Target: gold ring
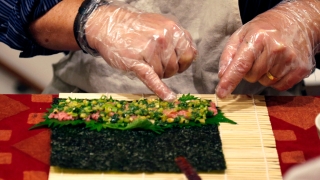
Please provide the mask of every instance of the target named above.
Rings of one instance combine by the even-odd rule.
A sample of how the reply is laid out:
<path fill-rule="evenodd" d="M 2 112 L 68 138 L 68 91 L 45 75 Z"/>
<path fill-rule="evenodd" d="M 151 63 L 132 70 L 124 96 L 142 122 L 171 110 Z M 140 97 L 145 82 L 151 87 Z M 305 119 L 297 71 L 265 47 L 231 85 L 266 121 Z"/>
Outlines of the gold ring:
<path fill-rule="evenodd" d="M 268 78 L 272 81 L 276 81 L 278 78 L 274 76 L 269 72 L 266 73 L 268 74 L 266 74 Z"/>

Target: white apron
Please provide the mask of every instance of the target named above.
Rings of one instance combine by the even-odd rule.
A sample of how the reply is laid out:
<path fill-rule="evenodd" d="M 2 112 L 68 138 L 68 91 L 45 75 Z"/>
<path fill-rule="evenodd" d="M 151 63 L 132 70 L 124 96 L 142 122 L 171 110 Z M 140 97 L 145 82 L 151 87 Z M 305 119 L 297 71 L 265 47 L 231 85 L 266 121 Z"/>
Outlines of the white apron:
<path fill-rule="evenodd" d="M 215 93 L 216 86 L 219 80 L 217 75 L 219 66 L 219 59 L 225 44 L 232 33 L 242 26 L 238 4 L 238 0 L 160 0 L 126 0 L 126 2 L 137 8 L 145 11 L 166 14 L 173 16 L 180 22 L 180 24 L 190 32 L 197 46 L 199 53 L 196 61 L 185 72 L 163 80 L 175 93 L 191 93 L 202 94 Z M 42 93 L 77 92 L 81 91 L 93 93 L 141 93 L 148 94 L 153 93 L 137 78 L 130 78 L 125 74 L 118 71 L 112 68 L 101 58 L 95 58 L 80 51 L 72 52 L 57 63 L 53 65 L 54 73 L 54 78 L 50 85 Z M 268 88 L 264 87 L 257 83 L 253 84 L 242 81 L 233 93 L 240 94 L 252 94 L 279 95 L 280 93 Z M 291 95 L 288 92 L 284 92 L 280 95 Z"/>

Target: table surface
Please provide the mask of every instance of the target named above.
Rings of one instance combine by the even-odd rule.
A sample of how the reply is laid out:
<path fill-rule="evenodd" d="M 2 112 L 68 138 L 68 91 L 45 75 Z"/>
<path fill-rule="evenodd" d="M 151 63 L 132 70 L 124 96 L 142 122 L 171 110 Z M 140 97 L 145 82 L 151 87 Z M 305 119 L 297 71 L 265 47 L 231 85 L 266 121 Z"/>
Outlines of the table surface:
<path fill-rule="evenodd" d="M 53 98 L 59 95 L 48 95 L 32 94 L 20 95 L 0 95 L 0 180 L 47 180 L 49 171 L 50 143 L 50 131 L 46 129 L 27 130 L 33 125 L 43 120 L 43 115 L 47 108 L 50 108 Z M 303 96 L 275 97 L 265 97 L 270 120 L 272 127 L 279 159 L 281 173 L 285 174 L 290 167 L 304 162 L 315 157 L 320 156 L 320 143 L 314 122 L 315 117 L 320 113 L 320 97 Z"/>

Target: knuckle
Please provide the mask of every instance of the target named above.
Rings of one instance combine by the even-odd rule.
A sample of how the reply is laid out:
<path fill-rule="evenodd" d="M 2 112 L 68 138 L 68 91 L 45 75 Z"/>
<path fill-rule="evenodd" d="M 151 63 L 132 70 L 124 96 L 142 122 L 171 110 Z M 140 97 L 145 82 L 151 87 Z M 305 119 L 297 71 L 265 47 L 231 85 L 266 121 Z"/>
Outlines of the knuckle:
<path fill-rule="evenodd" d="M 270 83 L 269 85 L 266 81 L 262 80 L 259 80 L 259 83 L 264 86 L 266 87 L 270 85 Z"/>
<path fill-rule="evenodd" d="M 167 20 L 166 25 L 168 26 L 166 27 L 171 27 L 172 29 L 179 28 L 176 22 L 175 22 L 171 20 Z"/>
<path fill-rule="evenodd" d="M 287 64 L 291 64 L 296 60 L 297 60 L 298 57 L 296 52 L 291 50 L 288 54 L 285 59 L 285 63 Z"/>
<path fill-rule="evenodd" d="M 244 78 L 247 82 L 252 83 L 258 82 L 257 81 L 257 80 L 253 78 L 245 78 L 247 77 Z"/>
<path fill-rule="evenodd" d="M 298 56 L 296 52 L 292 50 L 289 54 L 288 59 L 292 61 L 297 59 L 298 57 Z"/>
<path fill-rule="evenodd" d="M 244 78 L 245 80 L 251 83 L 254 83 L 258 81 L 259 80 L 257 76 L 251 75 L 246 75 Z"/>
<path fill-rule="evenodd" d="M 293 86 L 291 85 L 287 82 L 280 82 L 282 83 L 277 83 L 277 84 L 270 86 L 273 88 L 279 91 L 284 91 L 289 89 Z"/>
<path fill-rule="evenodd" d="M 242 75 L 246 74 L 249 70 L 250 68 L 251 70 L 252 65 L 245 60 L 241 60 L 237 61 L 233 68 L 235 72 L 237 72 Z"/>
<path fill-rule="evenodd" d="M 280 53 L 281 53 L 281 54 L 285 51 L 290 49 L 284 44 L 280 42 L 278 42 L 275 40 L 271 41 L 273 42 L 270 50 L 271 54 L 276 55 Z"/>
<path fill-rule="evenodd" d="M 284 91 L 289 89 L 293 86 L 292 85 L 287 84 L 274 88 L 279 91 Z"/>
<path fill-rule="evenodd" d="M 291 77 L 292 78 L 286 79 L 288 80 L 283 81 L 279 84 L 272 86 L 273 88 L 279 91 L 284 91 L 289 89 L 293 87 L 296 82 L 296 81 L 295 79 Z"/>
<path fill-rule="evenodd" d="M 188 49 L 184 51 L 181 55 L 179 61 L 179 63 L 183 63 L 190 64 L 194 58 L 194 56 L 195 56 L 193 51 L 190 49 Z"/>
<path fill-rule="evenodd" d="M 295 79 L 299 79 L 303 78 L 307 76 L 311 73 L 312 68 L 311 68 L 307 65 L 306 64 L 292 63 L 291 66 L 291 73 L 293 78 Z"/>

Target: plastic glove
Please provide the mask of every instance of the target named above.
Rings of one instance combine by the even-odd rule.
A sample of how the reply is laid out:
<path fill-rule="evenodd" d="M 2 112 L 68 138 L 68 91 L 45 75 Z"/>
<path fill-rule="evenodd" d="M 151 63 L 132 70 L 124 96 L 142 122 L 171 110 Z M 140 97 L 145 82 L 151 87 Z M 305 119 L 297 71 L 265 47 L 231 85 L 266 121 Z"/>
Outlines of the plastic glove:
<path fill-rule="evenodd" d="M 163 100 L 170 101 L 176 99 L 176 94 L 169 89 L 161 80 L 161 78 L 168 78 L 187 69 L 191 64 L 196 54 L 196 49 L 191 38 L 190 34 L 174 21 L 159 14 L 141 12 L 126 4 L 118 2 L 112 2 L 106 6 L 101 6 L 90 15 L 85 27 L 86 38 L 90 47 L 98 51 L 110 66 L 128 72 L 132 72 L 151 90 Z"/>
<path fill-rule="evenodd" d="M 270 86 L 280 91 L 289 89 L 304 78 L 311 74 L 315 66 L 315 62 L 314 57 L 319 40 L 320 30 L 320 1 L 314 0 L 297 0 L 295 1 L 285 1 L 281 3 L 274 8 L 258 16 L 251 21 L 244 25 L 231 36 L 221 56 L 219 67 L 219 74 L 220 81 L 216 89 L 218 97 L 223 98 L 230 94 L 236 87 L 243 78 L 250 82 L 258 82 L 265 86 Z"/>

